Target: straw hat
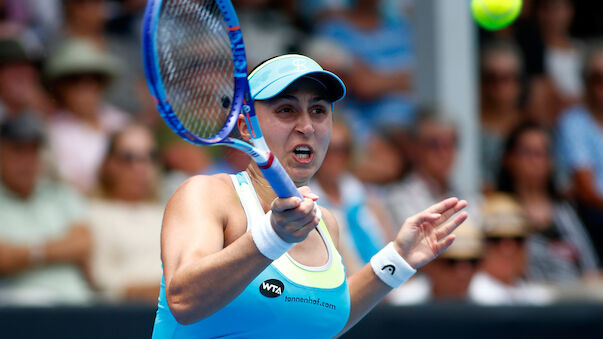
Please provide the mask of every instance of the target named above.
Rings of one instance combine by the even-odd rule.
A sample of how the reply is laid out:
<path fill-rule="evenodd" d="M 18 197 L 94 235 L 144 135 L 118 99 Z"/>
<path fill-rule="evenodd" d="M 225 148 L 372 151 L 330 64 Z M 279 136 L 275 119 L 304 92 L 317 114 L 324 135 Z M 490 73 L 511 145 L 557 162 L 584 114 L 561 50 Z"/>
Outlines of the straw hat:
<path fill-rule="evenodd" d="M 487 197 L 483 206 L 483 224 L 486 237 L 525 237 L 529 231 L 529 225 L 524 213 L 523 207 L 511 195 L 503 193 L 495 193 Z"/>
<path fill-rule="evenodd" d="M 484 236 L 482 231 L 469 219 L 468 219 L 456 229 L 453 233 L 456 237 L 456 238 L 452 245 L 440 255 L 442 258 L 459 259 L 474 259 L 482 257 L 484 249 Z"/>
<path fill-rule="evenodd" d="M 98 74 L 110 80 L 117 76 L 122 68 L 120 60 L 113 56 L 101 50 L 91 43 L 87 41 L 78 39 L 71 39 L 62 44 L 50 57 L 46 65 L 45 74 L 46 78 L 49 82 L 53 82 L 59 79 L 67 76 L 83 74 Z"/>

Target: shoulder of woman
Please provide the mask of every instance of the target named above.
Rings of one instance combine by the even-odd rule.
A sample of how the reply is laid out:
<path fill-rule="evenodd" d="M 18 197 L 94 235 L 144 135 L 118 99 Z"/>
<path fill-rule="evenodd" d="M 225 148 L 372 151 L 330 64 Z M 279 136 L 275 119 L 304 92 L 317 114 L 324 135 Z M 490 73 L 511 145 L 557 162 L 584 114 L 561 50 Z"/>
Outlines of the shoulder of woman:
<path fill-rule="evenodd" d="M 338 224 L 335 217 L 334 216 L 327 208 L 320 206 L 318 207 L 321 209 L 322 217 L 322 218 L 332 238 L 336 244 L 338 243 L 336 239 L 338 239 L 339 230 L 338 228 Z"/>
<path fill-rule="evenodd" d="M 192 176 L 183 183 L 179 187 L 170 199 L 171 201 L 183 199 L 196 201 L 201 200 L 206 203 L 220 202 L 220 204 L 228 201 L 236 196 L 229 174 L 222 174 L 210 175 L 200 175 Z"/>

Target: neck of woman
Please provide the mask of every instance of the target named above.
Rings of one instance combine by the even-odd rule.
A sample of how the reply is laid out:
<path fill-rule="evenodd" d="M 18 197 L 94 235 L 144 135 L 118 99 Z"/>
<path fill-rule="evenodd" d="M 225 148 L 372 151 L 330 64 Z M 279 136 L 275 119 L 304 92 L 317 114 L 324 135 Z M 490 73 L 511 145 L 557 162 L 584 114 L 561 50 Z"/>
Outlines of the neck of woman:
<path fill-rule="evenodd" d="M 546 189 L 546 187 L 532 181 L 522 181 L 515 184 L 515 189 L 516 193 L 520 200 L 528 200 L 541 199 L 548 196 Z"/>
<path fill-rule="evenodd" d="M 519 119 L 519 111 L 516 106 L 508 106 L 502 105 L 500 106 L 491 106 L 482 108 L 481 119 L 482 124 L 486 129 L 497 132 L 502 135 L 506 135 Z"/>
<path fill-rule="evenodd" d="M 543 32 L 543 37 L 547 45 L 550 47 L 561 49 L 568 49 L 572 48 L 572 43 L 569 37 L 563 33 L 553 32 Z"/>

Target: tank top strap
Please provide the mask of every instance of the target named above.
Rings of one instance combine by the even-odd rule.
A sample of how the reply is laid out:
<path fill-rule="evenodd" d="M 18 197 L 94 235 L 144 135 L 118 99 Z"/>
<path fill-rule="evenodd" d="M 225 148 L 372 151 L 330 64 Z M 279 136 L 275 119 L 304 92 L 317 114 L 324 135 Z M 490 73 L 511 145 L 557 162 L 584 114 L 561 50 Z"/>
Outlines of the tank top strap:
<path fill-rule="evenodd" d="M 247 231 L 249 231 L 253 224 L 253 220 L 261 220 L 265 214 L 251 182 L 251 180 L 246 170 L 235 174 L 231 174 L 230 176 L 237 194 L 246 214 L 247 222 Z"/>

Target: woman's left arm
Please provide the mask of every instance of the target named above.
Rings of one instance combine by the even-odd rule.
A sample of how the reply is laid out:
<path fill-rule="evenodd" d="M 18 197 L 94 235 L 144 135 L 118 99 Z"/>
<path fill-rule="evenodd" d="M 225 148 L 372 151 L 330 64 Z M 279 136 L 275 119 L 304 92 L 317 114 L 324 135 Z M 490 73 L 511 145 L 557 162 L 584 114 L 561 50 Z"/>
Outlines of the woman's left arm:
<path fill-rule="evenodd" d="M 452 244 L 455 238 L 451 233 L 462 223 L 466 220 L 468 215 L 465 211 L 452 218 L 452 216 L 467 206 L 467 202 L 456 198 L 449 198 L 431 206 L 425 210 L 406 219 L 392 244 L 396 254 L 400 256 L 414 271 L 432 260 Z M 374 271 L 370 262 L 348 280 L 351 299 L 351 309 L 347 324 L 339 335 L 344 333 L 361 319 L 391 291 L 393 287 L 385 283 Z M 381 255 L 387 248 L 375 255 L 376 257 Z M 395 271 L 390 270 L 392 277 Z M 404 268 L 398 267 L 398 271 Z"/>

